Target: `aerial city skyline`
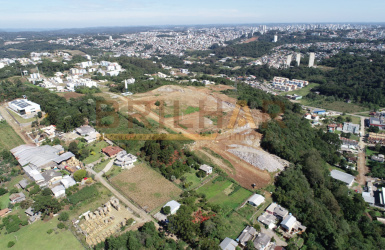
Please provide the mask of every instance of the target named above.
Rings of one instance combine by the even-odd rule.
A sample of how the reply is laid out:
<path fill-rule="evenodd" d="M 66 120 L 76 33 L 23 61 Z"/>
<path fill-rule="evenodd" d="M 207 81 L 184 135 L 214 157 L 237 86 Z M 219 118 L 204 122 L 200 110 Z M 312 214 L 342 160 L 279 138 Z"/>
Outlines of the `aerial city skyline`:
<path fill-rule="evenodd" d="M 14 2 L 0 1 L 2 8 L 0 12 L 0 29 L 39 29 L 79 28 L 86 27 L 111 26 L 171 25 L 221 24 L 264 23 L 301 23 L 346 22 L 385 22 L 382 12 L 385 7 L 385 2 L 377 0 L 367 2 L 352 0 L 312 2 L 299 0 L 289 1 L 278 0 L 270 2 L 266 1 L 256 1 L 242 0 L 235 3 L 229 0 L 221 1 L 206 1 L 198 0 L 190 3 L 171 0 L 156 2 L 147 0 L 143 1 L 104 0 L 90 1 L 51 1 L 43 0 L 36 2 L 22 0 Z"/>

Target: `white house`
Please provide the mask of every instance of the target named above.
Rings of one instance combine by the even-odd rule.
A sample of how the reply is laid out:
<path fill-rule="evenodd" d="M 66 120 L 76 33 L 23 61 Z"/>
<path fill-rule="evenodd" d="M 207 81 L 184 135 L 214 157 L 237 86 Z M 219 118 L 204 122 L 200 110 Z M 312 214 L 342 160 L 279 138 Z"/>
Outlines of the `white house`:
<path fill-rule="evenodd" d="M 264 203 L 265 199 L 262 195 L 258 194 L 254 194 L 246 201 L 250 204 L 256 207 L 257 207 L 263 203 Z"/>
<path fill-rule="evenodd" d="M 76 185 L 76 181 L 70 176 L 69 175 L 65 175 L 61 180 L 60 183 L 61 181 L 61 183 L 66 189 L 72 186 Z"/>
<path fill-rule="evenodd" d="M 212 167 L 205 164 L 204 164 L 200 166 L 199 169 L 205 172 L 207 175 L 212 174 L 213 167 L 212 169 Z"/>
<path fill-rule="evenodd" d="M 117 155 L 116 159 L 114 163 L 115 165 L 120 166 L 123 168 L 125 168 L 133 166 L 136 161 L 137 161 L 137 157 L 131 154 L 130 154 L 123 150 L 124 151 L 119 152 Z"/>
<path fill-rule="evenodd" d="M 59 198 L 63 196 L 65 196 L 65 187 L 62 185 L 58 185 L 51 189 L 52 193 L 54 194 L 55 198 Z"/>

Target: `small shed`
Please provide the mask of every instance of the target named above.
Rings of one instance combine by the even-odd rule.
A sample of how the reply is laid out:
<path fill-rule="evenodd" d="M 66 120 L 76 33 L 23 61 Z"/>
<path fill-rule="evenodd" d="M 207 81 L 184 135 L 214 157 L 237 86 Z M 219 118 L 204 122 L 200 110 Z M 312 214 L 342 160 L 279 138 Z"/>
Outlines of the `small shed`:
<path fill-rule="evenodd" d="M 168 206 L 169 208 L 170 206 L 170 214 L 175 214 L 179 209 L 181 205 L 181 204 L 174 200 L 172 200 L 168 202 L 163 206 L 163 208 Z"/>
<path fill-rule="evenodd" d="M 264 203 L 265 199 L 262 195 L 258 194 L 254 194 L 246 201 L 250 204 L 256 207 L 257 207 L 263 203 Z"/>

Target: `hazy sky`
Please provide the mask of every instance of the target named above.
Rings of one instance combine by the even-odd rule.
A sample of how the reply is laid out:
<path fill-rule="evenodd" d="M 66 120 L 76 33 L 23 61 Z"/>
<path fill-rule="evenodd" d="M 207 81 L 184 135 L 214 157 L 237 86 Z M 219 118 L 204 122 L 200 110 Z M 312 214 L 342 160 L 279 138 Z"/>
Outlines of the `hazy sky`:
<path fill-rule="evenodd" d="M 0 0 L 0 28 L 72 28 L 102 26 L 113 26 L 187 24 L 271 23 L 304 22 L 385 22 L 385 0 L 324 0 L 320 1 L 302 0 L 194 0 L 190 1 L 178 0 L 56 0 Z"/>

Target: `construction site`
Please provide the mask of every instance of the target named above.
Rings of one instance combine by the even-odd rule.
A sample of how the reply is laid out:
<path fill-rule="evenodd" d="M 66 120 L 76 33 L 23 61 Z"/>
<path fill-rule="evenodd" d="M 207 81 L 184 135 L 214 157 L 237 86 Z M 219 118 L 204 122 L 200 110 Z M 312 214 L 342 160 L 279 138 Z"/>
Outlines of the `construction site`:
<path fill-rule="evenodd" d="M 86 242 L 89 246 L 93 246 L 97 244 L 105 241 L 105 239 L 118 232 L 120 232 L 122 227 L 126 226 L 127 220 L 133 217 L 131 213 L 128 209 L 120 205 L 119 199 L 112 197 L 109 201 L 99 208 L 93 212 L 89 211 L 85 213 L 80 216 L 80 220 L 75 225 L 79 232 L 85 235 Z"/>
<path fill-rule="evenodd" d="M 250 189 L 251 187 L 260 188 L 267 186 L 272 181 L 271 176 L 283 170 L 289 163 L 265 151 L 260 146 L 261 134 L 257 132 L 258 125 L 271 119 L 269 115 L 259 110 L 251 109 L 237 105 L 237 100 L 220 92 L 234 87 L 219 85 L 212 85 L 208 87 L 200 87 L 167 85 L 148 92 L 125 97 L 115 95 L 113 99 L 119 103 L 120 111 L 136 118 L 141 121 L 148 120 L 153 120 L 195 142 L 189 146 L 195 153 L 208 159 L 222 169 L 244 187 Z M 161 128 L 158 133 L 166 133 Z"/>

